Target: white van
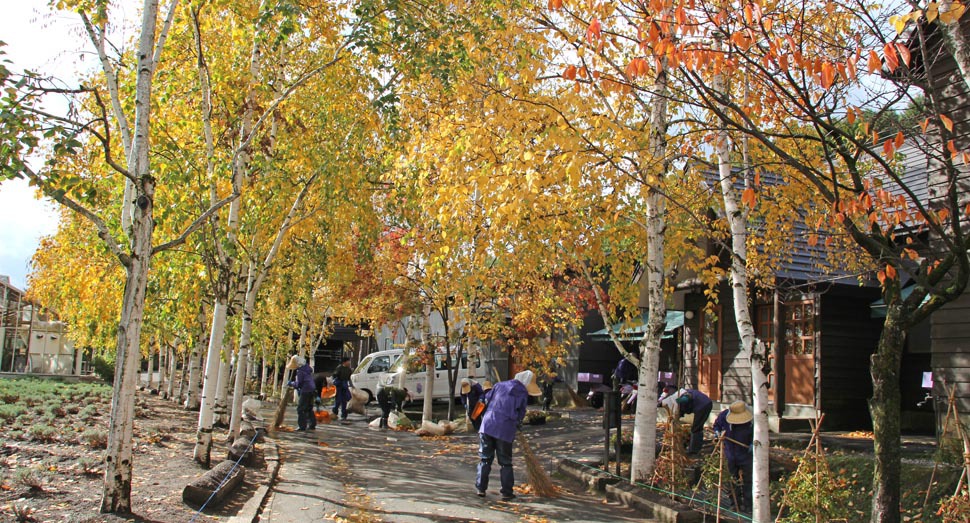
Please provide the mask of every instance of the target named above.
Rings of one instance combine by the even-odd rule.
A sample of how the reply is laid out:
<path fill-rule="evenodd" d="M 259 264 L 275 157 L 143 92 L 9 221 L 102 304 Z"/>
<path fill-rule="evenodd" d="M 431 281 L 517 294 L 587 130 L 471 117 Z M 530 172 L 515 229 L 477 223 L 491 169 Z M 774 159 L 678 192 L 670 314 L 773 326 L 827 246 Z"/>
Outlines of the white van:
<path fill-rule="evenodd" d="M 369 394 L 370 402 L 375 399 L 379 382 L 382 374 L 389 372 L 397 362 L 403 354 L 403 350 L 399 349 L 394 349 L 390 350 L 380 351 L 366 355 L 350 376 L 354 387 L 365 391 Z"/>
<path fill-rule="evenodd" d="M 423 367 L 404 374 L 404 370 L 407 363 L 404 358 L 400 358 L 393 366 L 393 370 L 386 373 L 381 377 L 381 383 L 388 386 L 403 387 L 407 388 L 411 394 L 414 401 L 420 401 L 424 399 L 424 390 L 427 374 Z M 435 375 L 432 399 L 449 399 L 448 372 L 446 368 L 446 356 L 442 351 L 435 355 Z M 458 396 L 461 379 L 471 376 L 476 380 L 484 381 L 484 367 L 481 362 L 480 358 L 469 358 L 467 353 L 463 353 L 456 383 L 456 397 Z M 453 354 L 452 368 L 456 367 Z M 472 369 L 468 368 L 470 361 Z"/>

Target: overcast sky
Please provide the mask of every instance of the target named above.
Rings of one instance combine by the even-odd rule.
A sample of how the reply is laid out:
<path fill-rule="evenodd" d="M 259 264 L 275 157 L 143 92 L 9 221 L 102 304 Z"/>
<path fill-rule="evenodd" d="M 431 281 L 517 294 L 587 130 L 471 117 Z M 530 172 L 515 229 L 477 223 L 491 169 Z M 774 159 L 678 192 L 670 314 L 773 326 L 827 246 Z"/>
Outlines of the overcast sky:
<path fill-rule="evenodd" d="M 77 17 L 66 14 L 52 14 L 47 7 L 48 0 L 2 0 L 3 8 L 0 17 L 0 40 L 8 44 L 2 48 L 7 53 L 3 58 L 13 63 L 6 65 L 15 71 L 27 68 L 45 74 L 69 79 L 75 77 L 74 73 L 82 63 L 79 51 L 82 46 L 79 33 L 80 26 Z M 24 289 L 28 265 L 40 237 L 56 232 L 57 214 L 53 203 L 36 199 L 34 190 L 23 179 L 0 182 L 0 275 L 8 275 L 15 286 Z"/>

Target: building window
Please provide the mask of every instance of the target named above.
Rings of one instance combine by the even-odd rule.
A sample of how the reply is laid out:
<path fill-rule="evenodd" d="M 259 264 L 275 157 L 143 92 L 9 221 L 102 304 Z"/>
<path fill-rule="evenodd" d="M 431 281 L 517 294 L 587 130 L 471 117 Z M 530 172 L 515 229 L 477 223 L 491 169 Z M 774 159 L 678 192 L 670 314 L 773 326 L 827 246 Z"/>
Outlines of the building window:
<path fill-rule="evenodd" d="M 755 309 L 755 331 L 757 338 L 763 342 L 768 360 L 768 373 L 767 377 L 769 385 L 769 395 L 772 394 L 775 388 L 775 374 L 771 369 L 775 368 L 773 361 L 775 357 L 774 348 L 775 329 L 774 326 L 774 309 L 773 304 L 758 304 Z"/>
<path fill-rule="evenodd" d="M 701 344 L 702 354 L 708 356 L 719 355 L 721 351 L 722 335 L 720 318 L 721 308 L 719 304 L 713 307 L 702 311 L 701 336 Z"/>
<path fill-rule="evenodd" d="M 786 353 L 790 355 L 810 355 L 815 353 L 815 310 L 814 301 L 808 300 L 785 304 L 785 343 Z"/>

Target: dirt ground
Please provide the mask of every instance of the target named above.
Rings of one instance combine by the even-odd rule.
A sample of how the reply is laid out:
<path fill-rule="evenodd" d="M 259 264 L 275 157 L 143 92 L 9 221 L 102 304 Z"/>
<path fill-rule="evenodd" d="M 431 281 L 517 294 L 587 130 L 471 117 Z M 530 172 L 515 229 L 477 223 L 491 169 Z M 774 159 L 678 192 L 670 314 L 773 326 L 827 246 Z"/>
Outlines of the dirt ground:
<path fill-rule="evenodd" d="M 137 398 L 132 496 L 133 514 L 126 517 L 100 514 L 99 509 L 103 483 L 102 451 L 61 436 L 58 441 L 19 440 L 3 438 L 0 452 L 3 480 L 0 484 L 0 521 L 75 522 L 117 522 L 126 521 L 175 523 L 192 521 L 198 510 L 182 502 L 182 488 L 206 471 L 192 459 L 198 414 L 181 409 L 171 402 L 145 392 L 139 392 Z M 222 520 L 235 514 L 269 476 L 261 450 L 258 445 L 255 465 L 246 469 L 245 483 L 220 506 L 208 508 L 193 521 L 201 522 Z M 212 456 L 213 466 L 225 457 L 225 431 L 217 429 Z M 26 469 L 38 470 L 40 488 L 30 488 L 18 472 Z M 109 408 L 99 404 L 100 414 L 91 421 L 98 428 L 107 429 Z"/>

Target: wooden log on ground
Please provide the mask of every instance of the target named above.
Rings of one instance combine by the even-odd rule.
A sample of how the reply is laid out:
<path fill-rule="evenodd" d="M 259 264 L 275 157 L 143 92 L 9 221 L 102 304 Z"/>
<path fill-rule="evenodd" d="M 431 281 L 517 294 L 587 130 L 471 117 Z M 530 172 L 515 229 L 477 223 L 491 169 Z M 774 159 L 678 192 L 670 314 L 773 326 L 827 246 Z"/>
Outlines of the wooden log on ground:
<path fill-rule="evenodd" d="M 211 505 L 219 502 L 234 491 L 243 481 L 246 470 L 242 467 L 234 467 L 235 463 L 227 460 L 222 462 L 211 469 L 183 489 L 183 501 L 193 506 L 200 507 L 212 497 Z"/>
<path fill-rule="evenodd" d="M 241 464 L 245 466 L 249 466 L 253 464 L 255 447 L 249 445 L 250 439 L 239 438 L 229 446 L 226 459 L 233 462 L 240 461 Z"/>

